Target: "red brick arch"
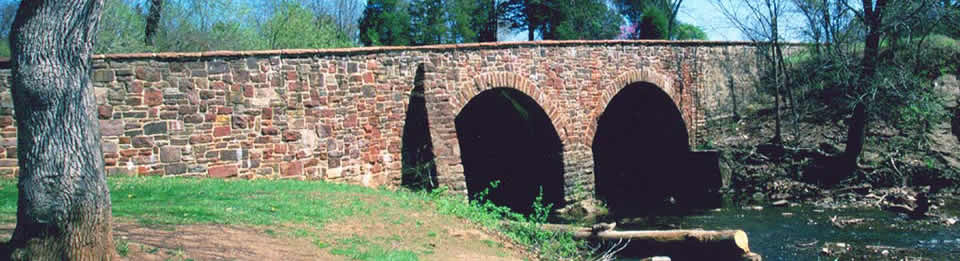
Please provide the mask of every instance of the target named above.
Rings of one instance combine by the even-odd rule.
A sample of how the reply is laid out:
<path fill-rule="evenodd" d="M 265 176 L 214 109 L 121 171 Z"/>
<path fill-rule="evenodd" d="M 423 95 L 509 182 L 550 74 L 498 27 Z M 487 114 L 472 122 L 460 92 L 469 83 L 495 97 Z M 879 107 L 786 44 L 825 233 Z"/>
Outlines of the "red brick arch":
<path fill-rule="evenodd" d="M 604 86 L 596 103 L 596 108 L 595 106 L 589 115 L 590 121 L 586 129 L 585 145 L 590 146 L 592 145 L 597 125 L 599 118 L 614 97 L 620 90 L 633 83 L 642 82 L 650 83 L 664 91 L 671 99 L 678 109 L 680 109 L 675 92 L 673 90 L 672 81 L 663 75 L 651 69 L 640 69 L 626 72 L 617 77 L 611 85 Z"/>
<path fill-rule="evenodd" d="M 464 84 L 457 90 L 456 95 L 451 101 L 454 116 L 460 112 L 472 98 L 484 91 L 495 88 L 511 88 L 519 91 L 531 97 L 547 114 L 562 140 L 566 133 L 566 125 L 567 121 L 561 108 L 560 103 L 531 82 L 526 78 L 514 73 L 504 72 L 496 72 L 492 73 L 486 73 L 474 78 L 474 80 Z"/>

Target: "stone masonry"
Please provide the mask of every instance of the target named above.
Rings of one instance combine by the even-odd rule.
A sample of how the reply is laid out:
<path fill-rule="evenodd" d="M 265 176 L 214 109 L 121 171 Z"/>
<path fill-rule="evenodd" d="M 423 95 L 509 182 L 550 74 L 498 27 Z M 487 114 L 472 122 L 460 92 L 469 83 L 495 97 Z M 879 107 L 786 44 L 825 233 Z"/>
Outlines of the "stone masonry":
<path fill-rule="evenodd" d="M 484 90 L 496 87 L 512 87 L 532 97 L 547 112 L 563 142 L 567 201 L 587 197 L 593 186 L 593 161 L 590 147 L 598 117 L 618 90 L 633 82 L 646 81 L 662 88 L 681 110 L 693 147 L 702 142 L 704 120 L 731 114 L 737 103 L 760 98 L 752 83 L 757 75 L 757 48 L 749 43 L 692 41 L 543 41 L 426 46 L 232 52 L 117 54 L 95 56 L 93 78 L 102 133 L 102 144 L 108 175 L 142 175 L 320 179 L 374 186 L 399 184 L 401 176 L 401 139 L 406 110 L 417 67 L 423 65 L 429 123 L 438 167 L 440 183 L 462 193 L 466 191 L 454 122 L 456 115 L 471 98 Z M 0 175 L 16 175 L 16 128 L 10 91 L 9 65 L 0 69 L 0 129 L 2 133 L 0 156 Z"/>

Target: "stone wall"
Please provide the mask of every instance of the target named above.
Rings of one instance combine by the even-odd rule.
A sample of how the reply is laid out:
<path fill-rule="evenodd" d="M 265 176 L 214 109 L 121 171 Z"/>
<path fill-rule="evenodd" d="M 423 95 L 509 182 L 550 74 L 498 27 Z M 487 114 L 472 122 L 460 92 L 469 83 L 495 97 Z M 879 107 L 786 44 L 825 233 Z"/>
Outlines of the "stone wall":
<path fill-rule="evenodd" d="M 617 91 L 631 82 L 648 81 L 662 88 L 678 105 L 687 124 L 691 145 L 697 146 L 706 119 L 731 114 L 735 106 L 730 96 L 757 97 L 753 82 L 757 75 L 756 50 L 751 44 L 730 42 L 600 41 L 547 41 L 537 42 L 310 50 L 99 55 L 94 58 L 94 83 L 102 132 L 104 154 L 108 175 L 143 175 L 321 179 L 368 185 L 399 185 L 401 176 L 401 140 L 405 114 L 417 67 L 423 65 L 429 123 L 438 166 L 440 183 L 460 192 L 466 191 L 453 118 L 473 96 L 491 87 L 513 87 L 529 95 L 548 113 L 563 142 L 567 201 L 590 196 L 593 188 L 593 161 L 590 149 L 596 122 L 603 109 Z M 0 174 L 16 175 L 16 132 L 9 89 L 9 69 L 3 69 L 0 84 L 0 126 L 2 130 Z"/>

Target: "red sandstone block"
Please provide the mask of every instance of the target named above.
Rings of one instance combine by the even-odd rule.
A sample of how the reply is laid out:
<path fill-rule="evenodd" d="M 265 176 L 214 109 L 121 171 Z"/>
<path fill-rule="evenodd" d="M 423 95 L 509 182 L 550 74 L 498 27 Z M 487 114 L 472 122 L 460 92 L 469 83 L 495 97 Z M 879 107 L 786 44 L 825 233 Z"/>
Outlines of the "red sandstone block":
<path fill-rule="evenodd" d="M 301 138 L 301 134 L 300 132 L 288 130 L 283 133 L 283 141 L 287 142 L 296 141 L 300 139 Z"/>
<path fill-rule="evenodd" d="M 222 126 L 218 127 L 215 127 L 213 133 L 214 137 L 219 137 L 226 136 L 230 135 L 231 131 L 231 128 L 228 126 Z"/>
<path fill-rule="evenodd" d="M 145 90 L 143 102 L 146 105 L 150 106 L 154 106 L 162 104 L 163 100 L 163 96 L 162 91 L 154 88 L 150 88 Z"/>
<path fill-rule="evenodd" d="M 283 171 L 283 176 L 299 176 L 303 174 L 303 163 L 299 161 L 295 161 L 287 164 L 285 164 L 285 167 Z"/>
<path fill-rule="evenodd" d="M 271 141 L 273 141 L 271 136 L 259 136 L 261 137 L 257 137 L 254 142 L 257 144 L 268 144 L 273 142 Z"/>
<path fill-rule="evenodd" d="M 112 117 L 113 109 L 112 111 L 112 106 L 108 105 L 102 105 L 98 106 L 98 115 L 99 119 L 109 119 Z"/>
<path fill-rule="evenodd" d="M 212 141 L 213 139 L 214 138 L 208 135 L 195 135 L 190 137 L 190 143 L 193 144 L 197 144 L 208 143 Z"/>
<path fill-rule="evenodd" d="M 368 72 L 363 75 L 363 82 L 366 83 L 373 83 L 374 81 L 374 76 L 372 72 Z"/>
<path fill-rule="evenodd" d="M 141 95 L 142 92 L 144 88 L 143 86 L 143 82 L 138 81 L 134 81 L 128 88 L 128 95 Z"/>
<path fill-rule="evenodd" d="M 293 81 L 293 80 L 297 80 L 297 72 L 295 71 L 288 71 L 290 72 L 286 72 L 286 80 Z"/>
<path fill-rule="evenodd" d="M 254 96 L 254 92 L 255 88 L 253 86 L 249 85 L 245 85 L 243 88 L 243 93 L 244 97 L 248 97 L 249 98 Z"/>
<path fill-rule="evenodd" d="M 261 111 L 261 115 L 262 119 L 267 120 L 268 120 L 272 119 L 273 115 L 273 109 L 271 108 L 263 108 Z"/>
<path fill-rule="evenodd" d="M 233 109 L 232 107 L 224 106 L 219 106 L 217 109 L 217 113 L 221 115 L 226 115 L 231 114 L 233 113 Z"/>
<path fill-rule="evenodd" d="M 213 166 L 208 169 L 208 176 L 223 178 L 236 176 L 238 172 L 237 165 L 222 165 L 220 166 Z"/>
<path fill-rule="evenodd" d="M 4 128 L 12 125 L 14 121 L 12 116 L 4 116 L 2 117 L 0 117 L 0 128 Z"/>
<path fill-rule="evenodd" d="M 262 127 L 261 133 L 264 135 L 275 135 L 279 134 L 279 130 L 277 128 L 273 127 L 264 127 L 263 129 Z"/>

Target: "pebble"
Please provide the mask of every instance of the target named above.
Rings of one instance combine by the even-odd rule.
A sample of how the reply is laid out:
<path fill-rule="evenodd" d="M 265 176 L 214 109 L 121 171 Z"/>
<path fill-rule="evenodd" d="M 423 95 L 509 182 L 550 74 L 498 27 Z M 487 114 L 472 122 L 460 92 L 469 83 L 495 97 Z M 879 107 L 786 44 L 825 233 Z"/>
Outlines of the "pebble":
<path fill-rule="evenodd" d="M 813 212 L 819 213 L 823 213 L 825 211 L 821 209 L 814 209 Z"/>
<path fill-rule="evenodd" d="M 880 252 L 882 253 L 881 254 L 885 256 L 889 255 L 889 251 L 888 250 L 884 250 Z"/>
<path fill-rule="evenodd" d="M 944 220 L 945 224 L 949 226 L 950 225 L 952 225 L 958 222 L 958 219 L 954 217 L 955 218 L 948 218 Z"/>
<path fill-rule="evenodd" d="M 848 246 L 844 243 L 836 243 L 836 246 L 841 248 L 845 248 Z"/>
<path fill-rule="evenodd" d="M 763 207 L 761 206 L 746 206 L 742 208 L 745 210 L 755 210 L 760 211 L 758 210 L 763 210 Z"/>
<path fill-rule="evenodd" d="M 794 213 L 788 212 L 784 212 L 780 214 L 785 217 L 789 217 L 794 215 Z"/>
<path fill-rule="evenodd" d="M 772 206 L 779 207 L 781 207 L 789 205 L 789 201 L 785 200 L 777 200 L 779 201 L 772 202 Z"/>

